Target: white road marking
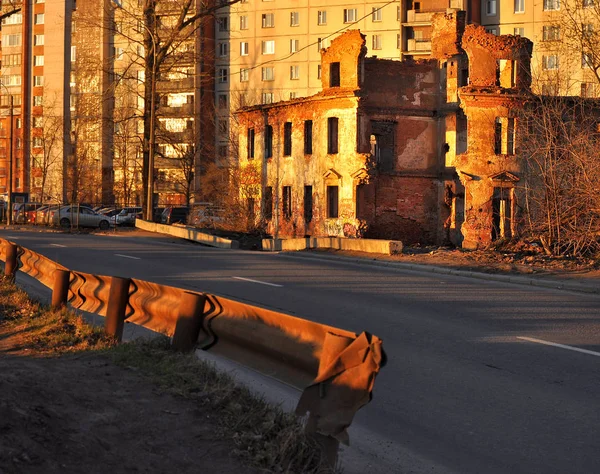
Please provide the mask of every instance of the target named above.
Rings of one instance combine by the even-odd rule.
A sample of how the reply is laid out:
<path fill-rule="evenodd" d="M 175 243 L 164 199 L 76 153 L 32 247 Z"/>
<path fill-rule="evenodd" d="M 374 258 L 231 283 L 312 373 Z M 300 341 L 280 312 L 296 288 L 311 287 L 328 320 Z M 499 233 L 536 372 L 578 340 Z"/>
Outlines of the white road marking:
<path fill-rule="evenodd" d="M 8 235 L 4 237 L 8 238 L 6 239 L 16 239 L 19 237 L 15 236 Z"/>
<path fill-rule="evenodd" d="M 556 343 L 538 339 L 526 337 L 517 337 L 517 339 L 523 340 L 531 342 L 560 348 L 570 350 L 600 357 L 600 352 L 593 351 L 572 346 Z"/>
<path fill-rule="evenodd" d="M 234 275 L 233 279 L 241 280 L 256 283 L 270 286 L 277 287 L 283 287 L 283 285 L 275 284 L 261 281 L 247 278 L 239 277 L 235 277 Z"/>
<path fill-rule="evenodd" d="M 48 245 L 55 247 L 65 248 L 68 246 L 60 244 L 53 243 Z"/>
<path fill-rule="evenodd" d="M 120 254 L 115 254 L 113 255 L 118 256 L 120 257 L 132 259 L 141 260 L 141 258 L 137 257 L 131 256 Z"/>

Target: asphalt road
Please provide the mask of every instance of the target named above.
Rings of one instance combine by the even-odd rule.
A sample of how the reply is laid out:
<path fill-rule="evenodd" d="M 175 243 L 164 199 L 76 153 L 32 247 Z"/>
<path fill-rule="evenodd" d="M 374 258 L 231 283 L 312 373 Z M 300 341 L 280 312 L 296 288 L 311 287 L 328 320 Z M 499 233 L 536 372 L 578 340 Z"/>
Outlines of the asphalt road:
<path fill-rule="evenodd" d="M 368 434 L 379 448 L 371 470 L 383 473 L 600 473 L 600 297 L 596 296 L 452 276 L 274 254 L 214 249 L 161 237 L 133 237 L 28 233 L 4 230 L 0 235 L 41 253 L 71 269 L 108 275 L 133 277 L 199 291 L 207 291 L 353 331 L 370 331 L 383 339 L 389 362 L 376 381 L 373 401 L 359 413 L 353 426 L 357 433 Z"/>

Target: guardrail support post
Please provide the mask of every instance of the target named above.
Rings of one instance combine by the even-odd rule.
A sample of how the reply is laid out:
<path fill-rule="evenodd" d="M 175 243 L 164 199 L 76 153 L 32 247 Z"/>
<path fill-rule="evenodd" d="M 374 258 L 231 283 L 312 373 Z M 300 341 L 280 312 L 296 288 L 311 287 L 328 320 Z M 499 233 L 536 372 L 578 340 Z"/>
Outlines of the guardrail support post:
<path fill-rule="evenodd" d="M 57 269 L 54 273 L 54 277 L 52 297 L 51 306 L 54 309 L 58 309 L 66 305 L 68 297 L 68 292 L 71 272 L 67 270 Z"/>
<path fill-rule="evenodd" d="M 5 276 L 7 276 L 14 279 L 17 268 L 17 263 L 18 249 L 17 245 L 9 242 L 6 242 L 6 249 L 5 272 Z"/>
<path fill-rule="evenodd" d="M 188 292 L 184 292 L 183 297 L 180 303 L 178 316 L 172 342 L 172 348 L 178 351 L 184 352 L 188 352 L 194 349 L 199 336 L 202 325 L 203 315 L 206 299 L 205 295 Z"/>
<path fill-rule="evenodd" d="M 129 290 L 131 279 L 127 278 L 112 277 L 107 308 L 107 312 L 105 324 L 105 333 L 116 338 L 119 343 L 122 339 L 124 322 L 129 295 Z"/>

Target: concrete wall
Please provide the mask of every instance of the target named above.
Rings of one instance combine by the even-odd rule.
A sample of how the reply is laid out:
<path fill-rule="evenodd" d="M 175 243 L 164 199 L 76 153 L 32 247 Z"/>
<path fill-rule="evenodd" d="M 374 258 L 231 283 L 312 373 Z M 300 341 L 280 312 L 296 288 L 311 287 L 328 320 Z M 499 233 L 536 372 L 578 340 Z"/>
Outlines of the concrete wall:
<path fill-rule="evenodd" d="M 270 251 L 296 251 L 310 249 L 324 248 L 372 253 L 389 254 L 387 255 L 402 253 L 403 245 L 401 241 L 394 241 L 367 239 L 348 239 L 336 237 L 326 237 L 324 238 L 280 239 L 263 239 L 262 244 L 263 250 Z"/>
<path fill-rule="evenodd" d="M 212 235 L 202 233 L 192 228 L 158 224 L 137 219 L 136 222 L 136 227 L 147 231 L 169 235 L 193 241 L 214 247 L 221 248 L 232 249 L 239 248 L 239 242 L 226 239 Z"/>

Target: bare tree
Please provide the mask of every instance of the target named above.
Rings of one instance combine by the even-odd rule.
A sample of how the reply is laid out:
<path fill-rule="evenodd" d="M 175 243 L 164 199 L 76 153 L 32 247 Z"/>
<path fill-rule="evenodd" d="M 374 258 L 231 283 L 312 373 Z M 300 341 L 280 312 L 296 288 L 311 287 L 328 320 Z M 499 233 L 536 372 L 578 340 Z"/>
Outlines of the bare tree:
<path fill-rule="evenodd" d="M 33 122 L 34 128 L 32 134 L 32 174 L 39 179 L 39 186 L 32 186 L 33 189 L 39 188 L 39 199 L 42 203 L 49 199 L 53 199 L 60 200 L 60 194 L 61 183 L 58 182 L 60 178 L 57 173 L 62 173 L 62 153 L 64 120 L 62 116 L 58 116 L 45 114 L 44 116 L 34 117 Z"/>

